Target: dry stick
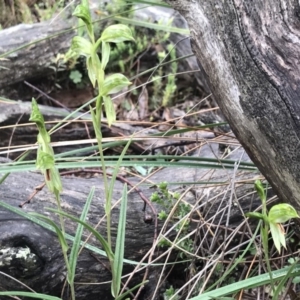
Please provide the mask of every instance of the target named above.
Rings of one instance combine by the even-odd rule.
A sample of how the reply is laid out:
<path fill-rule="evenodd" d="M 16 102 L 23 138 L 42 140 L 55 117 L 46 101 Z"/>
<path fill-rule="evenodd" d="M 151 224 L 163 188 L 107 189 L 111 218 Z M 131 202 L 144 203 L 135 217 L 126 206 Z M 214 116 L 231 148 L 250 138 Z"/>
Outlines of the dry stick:
<path fill-rule="evenodd" d="M 139 195 L 144 202 L 144 206 L 142 210 L 143 211 L 145 212 L 146 204 L 148 204 L 152 211 L 155 216 L 157 215 L 156 209 L 154 207 L 147 197 L 143 194 L 141 190 L 128 180 L 124 177 L 120 175 L 117 175 L 116 178 L 120 181 L 124 183 L 127 183 L 127 185 L 131 186 Z M 77 170 L 61 172 L 60 174 L 63 176 L 72 174 L 77 173 L 85 172 L 88 173 L 98 173 L 103 174 L 101 169 L 87 169 L 89 170 L 84 169 L 82 170 Z M 108 176 L 112 176 L 112 174 L 111 173 L 107 173 Z"/>
<path fill-rule="evenodd" d="M 20 204 L 19 205 L 20 209 L 21 208 L 26 204 L 29 204 L 33 198 L 37 193 L 43 189 L 46 184 L 44 181 L 43 183 L 36 187 L 35 186 L 35 191 L 33 191 L 30 195 L 27 200 Z"/>
<path fill-rule="evenodd" d="M 8 149 L 7 156 L 8 159 L 9 157 L 9 151 L 12 141 L 13 136 L 17 126 L 14 126 L 10 137 L 7 149 Z M 21 119 L 24 115 L 24 114 L 25 113 L 21 114 L 17 121 L 15 125 L 19 124 L 19 123 Z"/>
<path fill-rule="evenodd" d="M 137 293 L 134 299 L 132 300 L 136 300 L 144 287 L 145 286 L 141 286 L 137 292 Z M 144 276 L 143 281 L 145 281 L 148 276 L 149 271 L 149 267 L 147 266 Z M 148 261 L 150 262 L 152 258 L 154 253 L 154 248 L 153 251 L 150 253 Z M 159 168 L 156 172 L 157 172 L 163 168 Z M 156 290 L 153 296 L 154 298 L 154 296 L 156 292 Z M 168 255 L 169 258 L 170 254 L 170 252 Z M 132 273 L 132 276 L 130 278 L 134 275 Z M 129 278 L 127 282 L 130 280 Z M 154 241 L 155 243 L 156 238 Z"/>
<path fill-rule="evenodd" d="M 146 210 L 146 204 L 148 204 L 152 211 L 154 216 L 156 220 L 157 218 L 157 214 L 156 210 L 149 199 L 142 193 L 142 191 L 128 180 L 122 176 L 117 174 L 116 178 L 120 181 L 124 183 L 126 183 L 134 189 L 138 194 L 144 202 L 144 206 L 142 210 L 144 213 Z M 72 174 L 85 172 L 89 173 L 101 173 L 102 175 L 102 171 L 99 169 L 100 170 L 91 169 L 87 170 L 83 169 L 84 170 L 76 170 L 61 172 L 60 175 L 63 176 Z M 20 204 L 21 205 L 18 206 L 22 208 L 25 204 L 29 204 L 30 202 L 37 193 L 42 190 L 45 185 L 45 182 L 40 185 L 36 187 L 35 186 L 35 191 L 31 193 L 27 200 Z M 108 177 L 113 175 L 111 173 L 107 173 Z M 156 232 L 155 237 L 157 237 L 157 232 Z M 156 229 L 157 231 L 157 222 L 156 224 Z"/>
<path fill-rule="evenodd" d="M 11 280 L 16 282 L 20 285 L 24 287 L 30 291 L 34 293 L 37 293 L 34 290 L 27 285 L 15 278 L 1 271 L 0 270 L 0 275 L 2 275 L 9 278 Z M 17 297 L 16 297 L 16 299 L 21 299 Z"/>
<path fill-rule="evenodd" d="M 25 84 L 35 90 L 42 94 L 42 95 L 46 97 L 60 107 L 61 107 L 65 109 L 70 112 L 71 112 L 71 110 L 61 103 L 55 99 L 48 95 L 44 92 L 31 84 L 26 81 L 24 81 Z"/>

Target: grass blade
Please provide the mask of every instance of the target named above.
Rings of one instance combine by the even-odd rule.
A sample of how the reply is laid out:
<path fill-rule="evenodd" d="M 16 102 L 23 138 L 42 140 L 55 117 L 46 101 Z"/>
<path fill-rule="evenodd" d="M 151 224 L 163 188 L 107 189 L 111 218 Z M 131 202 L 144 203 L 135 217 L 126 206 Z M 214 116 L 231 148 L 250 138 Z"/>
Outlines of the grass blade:
<path fill-rule="evenodd" d="M 248 289 L 261 286 L 266 284 L 270 284 L 271 280 L 269 272 L 264 274 L 260 275 L 231 284 L 203 294 L 192 298 L 189 300 L 209 300 L 220 297 L 228 295 L 233 294 L 243 289 Z M 286 276 L 290 277 L 294 277 L 300 274 L 300 266 L 299 264 L 294 268 L 293 272 L 289 273 L 290 271 L 290 266 L 277 270 L 272 273 L 273 280 L 280 280 Z"/>
<path fill-rule="evenodd" d="M 70 270 L 71 274 L 68 274 L 68 280 L 69 284 L 74 282 L 76 268 L 78 255 L 83 229 L 84 228 L 82 224 L 78 224 L 74 239 L 73 245 L 71 251 L 69 258 Z M 82 211 L 80 218 L 81 221 L 84 222 L 86 218 L 94 195 L 95 189 L 93 186 L 89 194 L 86 202 Z"/>
<path fill-rule="evenodd" d="M 62 299 L 54 296 L 53 296 L 37 293 L 25 292 L 15 291 L 11 291 L 9 292 L 0 292 L 0 296 L 22 296 L 32 298 L 48 300 L 60 300 Z"/>
<path fill-rule="evenodd" d="M 121 279 L 123 267 L 125 240 L 125 235 L 127 207 L 127 184 L 125 184 L 124 187 L 122 197 L 120 213 L 119 219 L 118 230 L 115 249 L 115 253 L 113 267 L 113 275 L 114 277 L 112 283 L 112 293 L 114 297 L 117 297 L 119 293 L 121 284 Z"/>
<path fill-rule="evenodd" d="M 107 242 L 100 233 L 96 231 L 93 227 L 77 218 L 73 216 L 68 214 L 61 211 L 60 211 L 50 208 L 47 209 L 49 210 L 56 213 L 66 217 L 76 222 L 81 224 L 95 236 L 98 240 L 104 249 L 106 253 L 109 260 L 113 262 L 114 256 Z"/>
<path fill-rule="evenodd" d="M 66 241 L 65 237 L 62 231 L 57 225 L 56 223 L 47 217 L 38 213 L 32 212 L 29 214 L 45 220 L 49 225 L 53 227 L 58 237 L 60 243 L 62 247 L 63 252 L 66 253 L 67 253 L 68 249 L 68 245 Z"/>

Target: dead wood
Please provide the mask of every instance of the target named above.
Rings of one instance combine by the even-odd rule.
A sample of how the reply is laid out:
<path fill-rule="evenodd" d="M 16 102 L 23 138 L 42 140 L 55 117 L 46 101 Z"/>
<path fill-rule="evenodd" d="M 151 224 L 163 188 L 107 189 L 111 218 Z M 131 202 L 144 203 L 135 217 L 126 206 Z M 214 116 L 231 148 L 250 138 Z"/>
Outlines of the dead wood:
<path fill-rule="evenodd" d="M 0 249 L 2 256 L 0 254 L 0 270 L 17 278 L 38 292 L 54 295 L 60 295 L 65 278 L 66 272 L 60 247 L 55 234 L 1 207 L 0 212 Z M 206 220 L 211 224 L 218 224 L 225 225 L 229 220 L 230 228 L 238 226 L 243 218 L 243 212 L 254 210 L 261 203 L 253 191 L 253 179 L 247 184 L 238 183 L 242 179 L 253 177 L 253 173 L 237 172 L 226 170 L 216 170 L 213 175 L 204 169 L 180 168 L 167 168 L 158 172 L 150 178 L 152 183 L 158 183 L 162 181 L 173 182 L 178 182 L 177 186 L 170 186 L 171 190 L 178 191 L 185 195 L 184 200 L 193 204 L 196 209 L 193 214 L 194 220 Z M 155 214 L 147 205 L 146 215 L 149 222 L 145 222 L 144 203 L 137 191 L 129 193 L 129 201 L 127 213 L 125 258 L 139 263 L 152 246 L 155 233 Z M 79 257 L 76 275 L 76 299 L 111 299 L 109 284 L 94 285 L 82 284 L 108 282 L 111 278 L 108 263 L 105 257 L 94 253 L 91 249 L 84 249 Z M 96 187 L 95 195 L 88 216 L 88 222 L 94 226 L 105 216 L 103 183 L 101 177 L 91 179 L 69 177 L 63 179 L 64 190 L 62 194 L 63 209 L 73 215 L 79 217 L 91 187 Z M 42 175 L 33 172 L 12 173 L 0 187 L 0 200 L 17 208 L 22 203 L 27 200 L 34 190 L 43 180 Z M 23 205 L 22 210 L 28 212 L 34 211 L 44 214 L 58 222 L 57 216 L 53 213 L 48 211 L 46 207 L 55 207 L 54 197 L 45 188 L 33 198 L 30 204 Z M 195 187 L 186 194 L 186 187 L 179 182 L 207 180 L 209 177 L 211 181 L 227 182 L 216 187 L 210 186 Z M 7 251 L 14 252 L 27 247 L 31 250 L 25 261 L 17 258 L 5 265 L 3 263 Z M 22 288 L 18 283 L 1 275 L 1 289 L 6 290 L 18 290 Z M 112 233 L 115 240 L 119 211 L 119 204 L 112 210 Z M 120 199 L 123 186 L 122 182 L 117 181 L 114 191 L 114 204 Z M 140 186 L 140 190 L 148 199 L 157 188 Z M 70 235 L 74 234 L 76 227 L 74 223 L 66 221 L 66 230 Z M 145 271 L 140 271 L 131 281 L 130 286 L 140 282 Z M 106 226 L 103 220 L 96 229 L 105 236 L 106 232 Z M 156 283 L 152 281 L 145 289 L 141 299 L 147 295 L 147 291 L 151 291 Z M 134 266 L 126 262 L 124 270 L 124 276 L 132 271 Z M 157 277 L 160 272 L 160 267 L 155 267 L 150 273 L 150 278 Z M 87 242 L 92 245 L 100 247 L 93 237 Z M 131 183 L 138 183 L 135 178 L 127 178 Z M 191 230 L 200 224 L 191 222 Z M 205 226 L 198 233 L 205 236 Z M 218 145 L 211 145 L 214 151 L 218 151 Z M 156 249 L 154 258 L 163 250 Z M 170 259 L 175 259 L 177 251 L 172 255 Z M 163 223 L 159 221 L 158 226 L 159 231 Z M 174 232 L 167 236 L 172 239 Z M 88 232 L 83 235 L 87 238 Z M 31 264 L 34 257 L 35 263 Z"/>
<path fill-rule="evenodd" d="M 23 84 L 26 81 L 34 85 L 38 85 L 45 93 L 49 93 L 48 89 L 49 81 L 59 76 L 59 63 L 57 59 L 60 54 L 65 54 L 68 50 L 71 44 L 71 40 L 76 34 L 74 29 L 77 25 L 77 19 L 70 16 L 74 5 L 61 15 L 48 21 L 34 24 L 22 24 L 0 31 L 0 56 L 7 53 L 1 62 L 0 85 L 0 95 L 7 98 L 24 100 L 25 95 L 30 100 L 32 96 L 36 97 L 40 94 Z M 182 78 L 186 79 L 189 85 L 194 86 L 196 82 L 199 87 L 199 91 L 204 95 L 209 94 L 209 89 L 201 72 L 193 72 L 198 69 L 196 58 L 192 55 L 189 39 L 181 34 L 171 34 L 170 41 L 176 44 L 177 57 L 187 56 L 191 56 L 179 62 L 179 71 L 186 73 L 181 75 Z M 182 17 L 171 9 L 153 6 L 142 9 L 138 9 L 135 14 L 135 18 L 145 21 L 151 19 L 154 23 L 163 20 L 166 22 L 174 16 L 174 22 L 172 26 L 182 28 L 187 28 L 186 23 Z M 90 4 L 94 20 L 99 18 L 94 12 L 101 6 L 101 9 L 105 11 L 105 5 L 99 4 L 99 0 Z M 107 25 L 106 21 L 99 20 L 95 25 L 99 31 Z M 77 101 L 73 95 L 67 95 L 73 98 L 72 102 Z M 41 86 L 44 79 L 45 86 Z"/>

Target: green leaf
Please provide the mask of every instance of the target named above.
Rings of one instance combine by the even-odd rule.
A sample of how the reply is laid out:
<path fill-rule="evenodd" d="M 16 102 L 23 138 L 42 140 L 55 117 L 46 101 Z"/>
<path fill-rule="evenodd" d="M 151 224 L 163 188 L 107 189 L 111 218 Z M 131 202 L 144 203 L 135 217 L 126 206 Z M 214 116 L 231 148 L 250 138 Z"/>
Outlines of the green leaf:
<path fill-rule="evenodd" d="M 51 300 L 61 300 L 61 298 L 44 294 L 28 292 L 12 291 L 8 291 L 6 292 L 0 292 L 0 296 L 12 296 L 10 297 L 16 296 L 20 296 L 32 298 L 38 299 Z"/>
<path fill-rule="evenodd" d="M 69 77 L 73 82 L 73 83 L 77 84 L 81 82 L 82 80 L 82 73 L 77 70 L 73 70 L 72 72 L 71 70 Z"/>
<path fill-rule="evenodd" d="M 86 5 L 79 4 L 75 9 L 73 15 L 82 20 L 85 24 L 89 35 L 91 39 L 94 37 L 92 22 L 90 12 L 87 1 L 85 4 Z"/>
<path fill-rule="evenodd" d="M 77 218 L 64 212 L 49 208 L 47 209 L 49 210 L 56 213 L 66 217 L 76 222 L 81 224 L 95 236 L 103 247 L 108 258 L 110 262 L 113 262 L 114 258 L 114 255 L 109 246 L 107 242 L 100 233 L 93 228 L 93 227 Z"/>
<path fill-rule="evenodd" d="M 106 42 L 103 41 L 102 44 L 102 61 L 101 59 L 102 63 L 102 68 L 104 71 L 106 67 L 109 60 L 110 54 L 110 44 Z"/>
<path fill-rule="evenodd" d="M 69 284 L 73 284 L 74 282 L 76 267 L 80 245 L 83 229 L 83 225 L 79 223 L 76 230 L 75 237 L 69 258 L 70 269 L 70 273 L 68 273 L 68 280 Z M 86 218 L 94 195 L 95 189 L 95 187 L 92 187 L 88 196 L 87 201 L 86 201 L 80 217 L 80 221 L 84 222 Z"/>
<path fill-rule="evenodd" d="M 92 44 L 91 42 L 84 38 L 80 36 L 75 36 L 72 40 L 71 47 L 71 51 L 77 53 L 75 54 L 82 55 L 88 57 L 92 54 L 92 48 L 93 50 Z"/>
<path fill-rule="evenodd" d="M 251 218 L 255 218 L 263 220 L 264 218 L 262 214 L 257 212 L 249 212 L 245 214 L 247 218 L 248 217 Z"/>
<path fill-rule="evenodd" d="M 127 41 L 134 41 L 131 30 L 130 29 L 127 25 L 120 24 L 116 24 L 108 27 L 104 30 L 101 36 L 101 41 L 108 42 L 117 43 Z"/>
<path fill-rule="evenodd" d="M 123 189 L 121 205 L 119 220 L 118 226 L 118 230 L 116 242 L 114 259 L 113 266 L 113 273 L 114 277 L 112 281 L 112 296 L 117 297 L 119 293 L 121 285 L 121 279 L 123 267 L 125 240 L 126 225 L 127 203 L 127 185 L 125 184 Z"/>
<path fill-rule="evenodd" d="M 118 173 L 120 169 L 122 162 L 131 143 L 131 138 L 126 144 L 118 158 L 118 159 L 115 166 L 114 165 L 114 169 L 109 186 L 108 199 L 112 199 L 113 195 L 114 187 Z M 111 210 L 111 201 L 107 201 L 105 207 L 105 211 L 107 215 Z"/>
<path fill-rule="evenodd" d="M 108 76 L 104 79 L 104 83 L 102 87 L 100 92 L 102 96 L 106 96 L 110 94 L 113 94 L 119 92 L 125 87 L 129 86 L 131 83 L 127 78 L 127 77 L 119 73 L 115 74 L 113 74 L 109 76 Z"/>
<path fill-rule="evenodd" d="M 284 223 L 288 221 L 293 218 L 299 218 L 299 216 L 297 212 L 293 206 L 289 204 L 285 203 L 283 203 L 275 205 L 270 209 L 268 217 L 270 223 Z"/>
<path fill-rule="evenodd" d="M 116 119 L 116 115 L 114 106 L 110 96 L 103 96 L 104 103 L 106 115 L 107 116 L 108 126 L 110 127 L 112 124 Z"/>
<path fill-rule="evenodd" d="M 92 58 L 91 56 L 87 57 L 86 63 L 88 72 L 88 74 L 89 78 L 94 88 L 95 88 L 96 84 L 97 76 L 97 72 L 94 68 Z"/>
<path fill-rule="evenodd" d="M 211 297 L 222 297 L 234 294 L 239 291 L 243 289 L 250 289 L 269 284 L 271 280 L 269 272 L 264 274 L 248 278 L 234 283 L 208 292 L 205 292 L 202 294 L 189 299 L 192 300 L 209 300 L 214 299 Z M 281 269 L 272 272 L 272 277 L 277 280 L 279 280 L 287 276 L 290 278 L 300 274 L 300 265 L 296 265 L 292 272 L 289 272 L 291 267 L 285 267 Z"/>

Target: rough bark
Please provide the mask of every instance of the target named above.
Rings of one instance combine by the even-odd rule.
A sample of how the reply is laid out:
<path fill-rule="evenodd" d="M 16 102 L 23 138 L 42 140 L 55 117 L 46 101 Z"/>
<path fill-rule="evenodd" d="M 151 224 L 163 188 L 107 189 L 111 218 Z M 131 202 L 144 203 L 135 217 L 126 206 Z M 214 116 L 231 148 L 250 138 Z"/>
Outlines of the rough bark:
<path fill-rule="evenodd" d="M 281 1 L 261 0 L 253 2 L 249 0 L 213 1 L 201 1 L 169 0 L 168 2 L 184 16 L 189 24 L 194 51 L 207 75 L 212 93 L 235 134 L 259 169 L 266 177 L 281 199 L 292 204 L 300 211 L 300 106 L 299 97 L 300 87 L 299 83 L 300 73 L 299 57 L 300 43 L 299 2 L 288 0 Z"/>

